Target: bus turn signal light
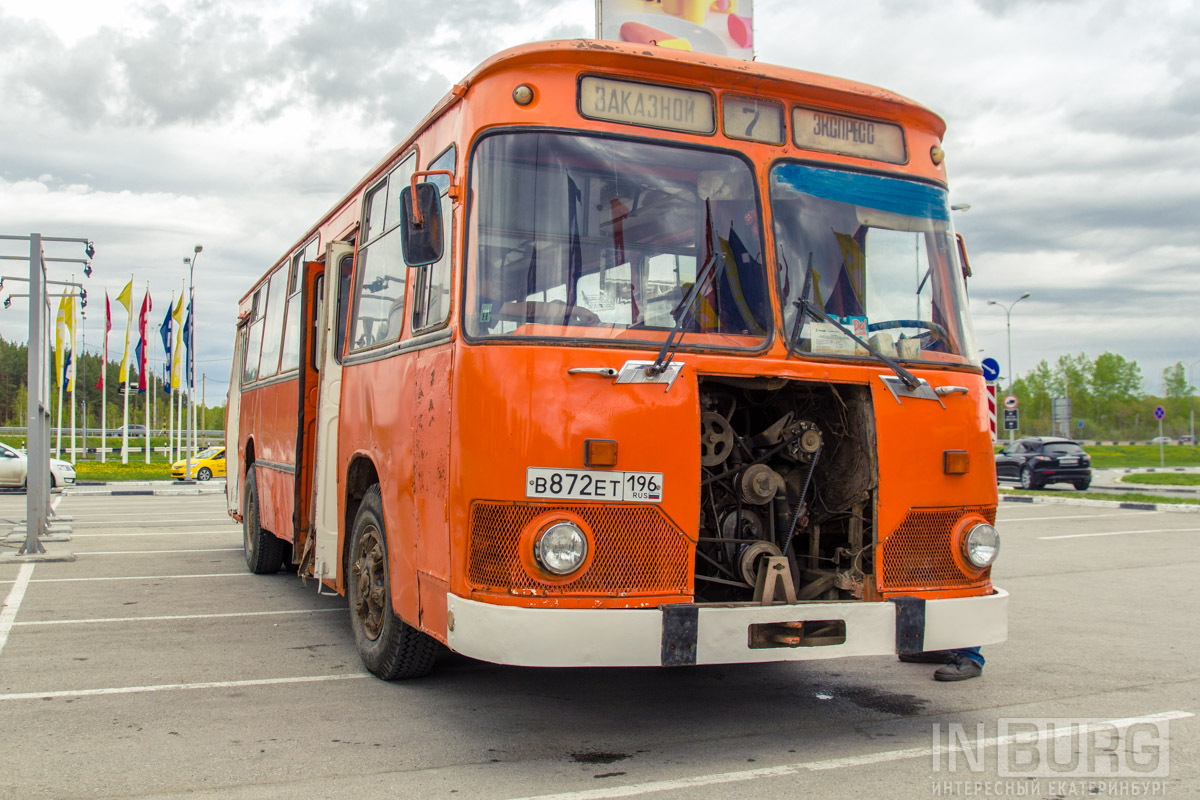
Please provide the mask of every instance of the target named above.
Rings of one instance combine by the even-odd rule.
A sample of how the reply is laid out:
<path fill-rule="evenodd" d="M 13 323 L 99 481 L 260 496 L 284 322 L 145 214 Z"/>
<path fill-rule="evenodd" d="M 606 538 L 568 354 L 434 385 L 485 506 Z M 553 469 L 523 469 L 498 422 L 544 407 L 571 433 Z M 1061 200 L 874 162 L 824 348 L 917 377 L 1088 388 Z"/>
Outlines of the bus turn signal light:
<path fill-rule="evenodd" d="M 965 451 L 956 451 L 952 450 L 944 452 L 944 470 L 945 474 L 964 474 L 968 472 L 969 466 L 969 454 Z"/>
<path fill-rule="evenodd" d="M 585 465 L 589 467 L 612 467 L 617 465 L 618 443 L 614 440 L 602 440 L 590 439 L 585 441 Z"/>

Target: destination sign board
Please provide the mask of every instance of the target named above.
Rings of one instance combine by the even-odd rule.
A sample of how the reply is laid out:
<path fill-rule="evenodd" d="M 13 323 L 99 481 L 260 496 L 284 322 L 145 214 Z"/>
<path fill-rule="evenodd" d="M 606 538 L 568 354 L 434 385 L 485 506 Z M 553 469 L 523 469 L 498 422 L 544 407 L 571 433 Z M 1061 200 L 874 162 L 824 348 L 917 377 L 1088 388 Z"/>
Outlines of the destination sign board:
<path fill-rule="evenodd" d="M 897 164 L 905 163 L 907 159 L 903 130 L 899 125 L 868 119 L 840 115 L 809 108 L 797 107 L 793 109 L 793 138 L 796 145 L 806 149 L 872 159 Z"/>
<path fill-rule="evenodd" d="M 712 96 L 707 92 L 588 76 L 581 79 L 579 86 L 579 111 L 586 118 L 709 135 L 715 131 L 715 116 Z"/>

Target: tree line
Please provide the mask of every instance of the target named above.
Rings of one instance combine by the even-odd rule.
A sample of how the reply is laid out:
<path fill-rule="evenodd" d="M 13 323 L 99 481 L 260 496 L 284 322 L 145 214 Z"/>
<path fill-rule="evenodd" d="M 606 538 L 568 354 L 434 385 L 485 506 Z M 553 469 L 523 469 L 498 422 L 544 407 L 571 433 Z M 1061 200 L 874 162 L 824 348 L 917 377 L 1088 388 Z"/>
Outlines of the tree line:
<path fill-rule="evenodd" d="M 1174 438 L 1190 432 L 1190 417 L 1195 389 L 1190 383 L 1183 362 L 1177 362 L 1162 371 L 1163 396 L 1145 393 L 1142 371 L 1137 363 L 1114 353 L 1104 352 L 1093 360 L 1083 353 L 1077 355 L 1063 354 L 1052 365 L 1044 359 L 1030 371 L 1014 380 L 1012 393 L 1019 398 L 1020 435 L 1063 435 L 1062 425 L 1056 432 L 1053 423 L 1053 398 L 1070 397 L 1071 415 L 1068 435 L 1075 438 L 1098 440 L 1145 440 L 1159 435 L 1159 425 L 1153 414 L 1157 406 L 1164 407 L 1163 434 Z"/>
<path fill-rule="evenodd" d="M 85 426 L 84 412 L 86 408 L 86 426 L 95 430 L 101 426 L 102 390 L 97 386 L 101 368 L 105 375 L 107 409 L 105 423 L 110 431 L 122 426 L 124 399 L 118 393 L 120 362 L 103 360 L 99 354 L 82 353 L 77 364 L 76 406 L 76 422 L 81 429 Z M 28 353 L 26 344 L 9 342 L 0 336 L 0 427 L 22 427 L 26 426 Z M 153 430 L 167 429 L 170 400 L 164 389 L 163 375 L 148 369 L 147 391 L 155 399 L 151 408 L 151 425 Z M 197 427 L 203 429 L 224 429 L 225 407 L 209 407 L 201 414 L 199 391 L 197 386 Z M 130 395 L 130 424 L 145 424 L 145 394 Z M 50 404 L 52 427 L 56 426 L 58 418 L 58 385 L 52 382 Z M 137 387 L 138 378 L 132 350 L 129 356 L 129 386 Z M 64 391 L 63 425 L 68 427 L 70 418 L 70 394 Z"/>

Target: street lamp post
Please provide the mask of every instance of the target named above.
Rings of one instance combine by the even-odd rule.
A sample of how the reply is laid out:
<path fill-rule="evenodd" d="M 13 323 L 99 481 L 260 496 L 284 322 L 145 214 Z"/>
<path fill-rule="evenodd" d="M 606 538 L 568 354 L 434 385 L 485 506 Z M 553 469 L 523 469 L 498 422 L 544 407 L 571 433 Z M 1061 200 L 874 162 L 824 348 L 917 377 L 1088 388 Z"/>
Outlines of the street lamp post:
<path fill-rule="evenodd" d="M 1200 364 L 1200 359 L 1189 364 L 1188 369 L 1189 407 L 1190 405 L 1190 429 L 1191 443 L 1194 447 L 1196 443 L 1195 434 L 1195 426 L 1193 376 L 1193 369 L 1196 364 Z"/>
<path fill-rule="evenodd" d="M 187 355 L 184 367 L 188 392 L 188 412 L 189 426 L 185 470 L 185 478 L 191 480 L 192 453 L 195 447 L 195 424 L 193 378 L 191 365 L 194 359 L 194 334 L 195 330 L 194 305 L 194 264 L 203 249 L 203 245 L 197 244 L 194 248 L 194 254 L 189 263 L 188 313 L 187 311 L 188 329 Z"/>
<path fill-rule="evenodd" d="M 1012 394 L 1013 388 L 1013 366 L 1011 354 L 1011 311 L 1014 306 L 1022 300 L 1030 297 L 1032 293 L 1026 292 L 1010 304 L 1006 305 L 993 300 L 988 300 L 986 305 L 995 305 L 1005 310 L 1006 316 L 1007 344 L 1008 375 L 1009 379 L 1008 390 L 1008 394 Z M 1014 431 L 1010 429 L 1009 434 L 1010 443 L 1014 438 Z"/>

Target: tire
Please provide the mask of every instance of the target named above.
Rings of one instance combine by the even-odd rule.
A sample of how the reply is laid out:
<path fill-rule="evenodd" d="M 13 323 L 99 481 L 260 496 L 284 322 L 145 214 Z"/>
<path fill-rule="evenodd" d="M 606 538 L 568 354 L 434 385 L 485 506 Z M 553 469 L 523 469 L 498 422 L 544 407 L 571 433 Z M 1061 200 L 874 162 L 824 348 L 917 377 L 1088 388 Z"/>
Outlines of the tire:
<path fill-rule="evenodd" d="M 395 616 L 391 603 L 390 576 L 387 566 L 386 530 L 379 486 L 374 484 L 367 492 L 358 510 L 351 535 L 348 563 L 347 586 L 351 625 L 357 650 L 363 663 L 369 671 L 384 680 L 416 678 L 428 674 L 433 667 L 438 650 L 438 642 Z"/>
<path fill-rule="evenodd" d="M 1073 484 L 1076 490 L 1080 491 L 1084 491 L 1088 489 L 1090 485 L 1090 480 L 1080 480 L 1078 481 L 1074 481 Z"/>
<path fill-rule="evenodd" d="M 282 568 L 282 555 L 284 543 L 269 532 L 262 529 L 259 518 L 259 499 L 257 490 L 256 471 L 252 465 L 248 472 L 244 491 L 243 522 L 245 560 L 249 571 L 254 574 L 275 574 Z"/>
<path fill-rule="evenodd" d="M 1042 488 L 1042 484 L 1034 479 L 1031 468 L 1027 465 L 1021 468 L 1020 479 L 1020 484 L 1023 489 L 1030 490 L 1036 490 Z"/>
<path fill-rule="evenodd" d="M 201 481 L 209 481 L 212 477 L 212 473 L 210 469 L 206 467 L 201 467 L 197 472 L 196 476 L 196 480 Z"/>

